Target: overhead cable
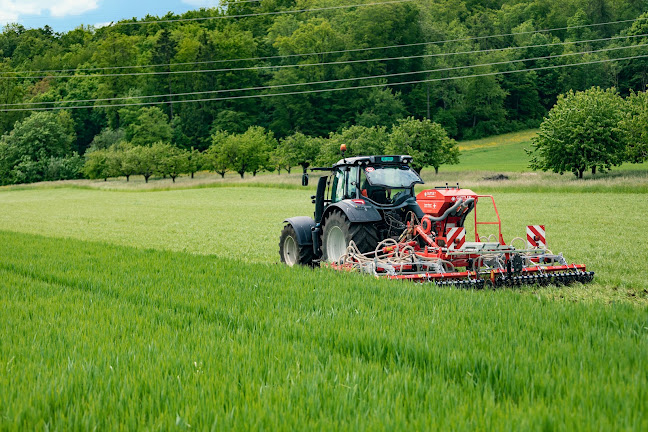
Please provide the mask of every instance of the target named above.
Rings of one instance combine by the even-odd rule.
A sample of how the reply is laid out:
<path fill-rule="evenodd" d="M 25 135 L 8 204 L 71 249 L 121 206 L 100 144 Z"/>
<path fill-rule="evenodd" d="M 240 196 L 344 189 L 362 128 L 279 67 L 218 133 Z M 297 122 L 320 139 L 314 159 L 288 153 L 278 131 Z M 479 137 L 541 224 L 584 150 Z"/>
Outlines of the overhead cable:
<path fill-rule="evenodd" d="M 135 106 L 144 106 L 185 103 L 234 100 L 245 99 L 320 93 L 383 87 L 388 87 L 433 82 L 457 80 L 462 79 L 519 73 L 586 65 L 599 64 L 612 62 L 629 60 L 648 57 L 648 54 L 609 59 L 605 59 L 569 64 L 545 66 L 515 70 L 494 72 L 418 80 L 402 82 L 371 84 L 360 86 L 320 89 L 279 93 L 269 93 L 213 98 L 171 100 L 151 102 L 95 105 L 60 107 L 32 108 L 22 108 L 0 109 L 0 112 L 23 111 L 49 111 L 54 110 L 108 108 Z M 463 67 L 478 67 L 478 65 Z M 425 73 L 423 70 L 415 73 Z"/>
<path fill-rule="evenodd" d="M 72 100 L 53 101 L 41 102 L 29 102 L 6 104 L 0 104 L 0 106 L 28 106 L 41 105 L 81 103 L 92 102 L 101 102 L 121 100 L 164 98 L 174 97 L 249 91 L 264 90 L 312 85 L 326 84 L 374 79 L 392 78 L 393 77 L 460 70 L 473 68 L 494 66 L 567 57 L 581 55 L 598 53 L 633 48 L 637 48 L 648 47 L 648 43 L 644 44 L 619 47 L 609 47 L 604 49 L 583 51 L 572 53 L 560 54 L 502 61 L 470 65 L 466 65 L 433 69 L 402 72 L 396 73 L 326 80 L 261 86 L 243 88 L 214 90 L 194 92 L 176 93 L 152 95 L 128 96 L 107 98 Z"/>
<path fill-rule="evenodd" d="M 624 39 L 628 39 L 648 36 L 648 34 L 639 34 L 641 35 L 621 36 L 575 41 L 567 41 L 532 45 L 520 46 L 453 52 L 436 53 L 393 57 L 349 60 L 326 62 L 280 65 L 243 67 L 214 69 L 169 71 L 139 72 L 134 72 L 107 74 L 71 75 L 15 76 L 0 76 L 0 79 L 35 79 L 58 78 L 79 78 L 136 76 L 159 75 L 174 75 L 200 73 L 213 73 L 256 70 L 261 70 L 295 68 L 365 63 L 413 59 L 420 58 L 430 58 L 504 51 L 556 46 L 561 46 L 573 44 L 593 43 L 597 42 Z"/>

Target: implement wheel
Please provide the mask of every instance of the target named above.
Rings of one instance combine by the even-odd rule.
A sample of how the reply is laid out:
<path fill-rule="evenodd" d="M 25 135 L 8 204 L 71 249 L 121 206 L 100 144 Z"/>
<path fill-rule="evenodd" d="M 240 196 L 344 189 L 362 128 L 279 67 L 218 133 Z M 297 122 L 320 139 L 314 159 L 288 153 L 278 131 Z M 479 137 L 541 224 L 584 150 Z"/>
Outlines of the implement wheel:
<path fill-rule="evenodd" d="M 314 257 L 313 249 L 313 245 L 301 245 L 299 244 L 297 235 L 292 225 L 288 224 L 283 229 L 280 236 L 279 250 L 281 261 L 291 267 L 297 264 L 300 265 L 312 265 Z"/>
<path fill-rule="evenodd" d="M 324 261 L 331 262 L 337 262 L 346 252 L 346 250 L 351 241 L 354 241 L 361 253 L 373 252 L 378 244 L 378 234 L 375 226 L 371 223 L 351 223 L 344 214 L 337 212 L 333 212 L 325 219 L 322 236 L 322 256 Z"/>

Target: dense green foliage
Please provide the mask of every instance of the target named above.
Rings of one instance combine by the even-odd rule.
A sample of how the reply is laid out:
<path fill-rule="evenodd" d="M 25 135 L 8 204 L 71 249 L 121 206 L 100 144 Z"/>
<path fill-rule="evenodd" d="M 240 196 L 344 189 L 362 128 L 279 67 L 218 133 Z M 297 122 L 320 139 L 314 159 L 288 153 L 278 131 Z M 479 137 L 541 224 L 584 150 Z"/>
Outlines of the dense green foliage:
<path fill-rule="evenodd" d="M 20 25 L 8 25 L 0 35 L 0 75 L 31 77 L 0 80 L 0 104 L 105 99 L 77 104 L 96 107 L 71 111 L 75 134 L 74 149 L 82 155 L 98 133 L 108 126 L 135 135 L 144 126 L 161 125 L 157 114 L 136 120 L 137 107 L 121 108 L 119 104 L 231 96 L 414 81 L 581 62 L 643 53 L 640 48 L 548 59 L 543 57 L 646 42 L 646 20 L 547 32 L 533 31 L 633 19 L 646 12 L 644 3 L 633 0 L 532 0 L 497 0 L 484 3 L 467 0 L 424 1 L 349 9 L 232 19 L 116 26 L 98 29 L 80 28 L 59 35 L 48 28 L 27 29 Z M 298 131 L 310 136 L 325 136 L 347 126 L 390 126 L 403 117 L 429 118 L 445 127 L 453 138 L 471 138 L 536 126 L 561 92 L 614 85 L 623 92 L 646 89 L 645 58 L 620 62 L 514 74 L 343 91 L 250 99 L 235 99 L 161 105 L 176 146 L 204 150 L 210 145 L 213 128 L 241 134 L 253 125 L 263 126 L 281 139 Z M 286 0 L 231 4 L 225 10 L 203 9 L 165 18 L 193 18 L 325 7 L 332 4 L 318 0 Z M 268 85 L 285 86 L 270 90 L 114 100 L 118 98 L 263 87 Z M 0 134 L 11 131 L 15 122 L 27 116 L 28 112 L 6 112 L 0 118 Z M 560 45 L 551 44 L 620 36 L 642 36 L 627 39 Z M 399 60 L 324 65 L 318 64 L 406 56 Z M 337 80 L 350 80 L 326 85 L 294 86 L 294 83 Z M 370 51 L 347 51 L 356 49 L 419 43 L 411 46 Z M 538 59 L 515 63 L 465 68 L 469 65 L 504 62 L 529 58 Z M 168 128 L 161 128 L 151 142 L 167 141 Z M 230 68 L 265 67 L 261 69 L 215 72 L 203 71 Z M 100 74 L 156 72 L 152 75 L 100 76 Z M 365 80 L 353 78 L 401 73 L 410 74 Z M 126 65 L 165 65 L 151 68 L 115 69 Z M 440 56 L 429 55 L 476 50 L 480 53 Z M 516 35 L 493 38 L 483 36 L 512 33 Z M 259 60 L 225 61 L 243 58 L 264 58 Z M 315 56 L 298 54 L 332 52 Z M 523 48 L 503 50 L 510 45 Z M 444 40 L 453 42 L 424 44 Z"/>
<path fill-rule="evenodd" d="M 533 150 L 528 151 L 531 156 L 530 167 L 534 169 L 551 170 L 557 173 L 571 172 L 581 179 L 585 170 L 591 169 L 594 174 L 597 169 L 605 171 L 624 162 L 628 157 L 627 137 L 621 125 L 624 116 L 623 99 L 617 95 L 614 89 L 603 90 L 598 87 L 578 93 L 571 92 L 559 98 L 557 103 L 540 126 L 538 136 L 533 139 Z M 631 101 L 625 105 L 634 105 Z"/>
<path fill-rule="evenodd" d="M 419 172 L 426 166 L 432 166 L 437 173 L 441 164 L 457 164 L 459 152 L 454 141 L 448 137 L 447 133 L 442 126 L 429 120 L 418 121 L 412 118 L 399 121 L 392 131 L 389 138 L 388 153 L 397 154 L 410 154 L 413 158 L 412 167 Z"/>
<path fill-rule="evenodd" d="M 42 112 L 34 114 L 21 122 L 17 122 L 14 129 L 0 138 L 0 185 L 7 183 L 28 183 L 46 180 L 73 179 L 78 178 L 83 162 L 79 155 L 72 151 L 72 144 L 74 137 L 71 118 L 69 114 L 65 112 L 54 113 L 48 112 Z"/>
<path fill-rule="evenodd" d="M 645 92 L 633 93 L 626 99 L 626 117 L 621 121 L 621 126 L 625 133 L 628 140 L 626 151 L 626 158 L 629 162 L 636 163 L 640 163 L 648 160 L 648 93 Z"/>

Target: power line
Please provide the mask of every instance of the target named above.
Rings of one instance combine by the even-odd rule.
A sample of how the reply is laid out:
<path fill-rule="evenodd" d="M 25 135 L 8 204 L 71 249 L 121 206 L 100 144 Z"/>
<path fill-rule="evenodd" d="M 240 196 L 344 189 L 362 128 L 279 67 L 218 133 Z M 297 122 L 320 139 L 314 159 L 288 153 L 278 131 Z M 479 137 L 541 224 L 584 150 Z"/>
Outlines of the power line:
<path fill-rule="evenodd" d="M 351 60 L 298 64 L 265 66 L 196 70 L 166 71 L 144 72 L 137 72 L 106 74 L 74 75 L 34 76 L 16 76 L 4 77 L 0 76 L 0 79 L 34 79 L 57 78 L 76 78 L 138 76 L 161 75 L 171 75 L 201 73 L 209 73 L 243 71 L 294 68 L 321 66 L 354 64 L 376 62 L 438 57 L 495 52 L 555 46 L 561 46 L 573 44 L 591 43 L 605 41 L 634 38 L 648 36 L 648 34 L 639 34 L 641 35 L 622 36 L 576 41 L 569 41 L 532 45 L 465 51 L 457 52 L 424 54 L 408 56 Z"/>
<path fill-rule="evenodd" d="M 108 108 L 135 106 L 146 106 L 179 103 L 207 102 L 212 101 L 222 101 L 244 99 L 308 94 L 352 90 L 405 85 L 433 82 L 447 81 L 471 78 L 502 75 L 579 66 L 629 60 L 648 57 L 648 54 L 609 59 L 604 59 L 570 64 L 546 66 L 507 71 L 503 71 L 428 79 L 393 83 L 370 84 L 361 86 L 322 89 L 277 93 L 258 94 L 224 97 L 166 101 L 134 103 L 79 106 L 65 107 L 27 108 L 0 109 L 0 112 L 25 111 L 49 111 L 54 110 Z M 464 66 L 464 68 L 471 67 L 479 67 L 479 64 L 474 66 Z M 425 73 L 423 70 L 415 73 Z"/>
<path fill-rule="evenodd" d="M 231 89 L 225 89 L 205 91 L 151 95 L 133 96 L 93 99 L 40 102 L 29 102 L 6 104 L 0 104 L 0 106 L 6 107 L 11 106 L 24 106 L 45 105 L 61 103 L 63 104 L 112 101 L 120 100 L 139 99 L 167 98 L 172 97 L 238 92 L 257 90 L 267 90 L 271 89 L 335 83 L 344 82 L 383 78 L 439 72 L 444 72 L 481 67 L 486 67 L 518 63 L 531 61 L 546 60 L 579 55 L 590 54 L 633 48 L 640 48 L 648 46 L 648 43 L 644 44 L 620 47 L 609 47 L 604 49 L 583 51 L 574 53 L 559 54 L 530 58 L 509 60 L 503 61 L 471 65 L 467 65 L 434 69 L 377 75 L 317 81 L 298 83 L 281 84 L 243 88 Z"/>
<path fill-rule="evenodd" d="M 232 15 L 225 15 L 205 17 L 186 18 L 148 21 L 123 22 L 113 23 L 110 27 L 117 26 L 154 24 L 163 23 L 190 22 L 220 19 L 227 19 L 253 17 L 277 15 L 299 13 L 304 13 L 344 9 L 372 6 L 403 3 L 415 1 L 417 0 L 389 0 L 391 1 L 358 4 L 333 6 L 320 8 L 304 9 L 281 11 L 265 12 L 244 14 Z"/>
<path fill-rule="evenodd" d="M 15 74 L 22 73 L 26 74 L 39 73 L 84 72 L 96 71 L 162 67 L 225 63 L 234 62 L 268 60 L 310 56 L 381 50 L 401 48 L 457 42 L 495 38 L 538 33 L 543 33 L 563 30 L 583 28 L 598 26 L 613 25 L 623 23 L 634 22 L 648 19 L 648 17 L 640 17 L 635 19 L 565 27 L 510 33 L 434 41 L 412 43 L 386 46 L 372 47 L 317 52 L 243 58 L 229 59 L 222 59 L 206 61 L 173 63 L 146 65 L 138 65 L 116 66 L 92 68 L 61 69 L 18 71 L 4 71 L 3 74 Z M 32 78 L 37 79 L 43 77 L 0 77 L 0 78 L 21 78 L 25 79 Z M 627 38 L 645 36 L 645 35 L 620 36 L 616 38 Z M 604 38 L 590 41 L 606 40 L 615 38 Z M 566 43 L 580 43 L 585 41 L 564 42 Z M 81 75 L 74 75 L 68 77 L 76 77 Z"/>

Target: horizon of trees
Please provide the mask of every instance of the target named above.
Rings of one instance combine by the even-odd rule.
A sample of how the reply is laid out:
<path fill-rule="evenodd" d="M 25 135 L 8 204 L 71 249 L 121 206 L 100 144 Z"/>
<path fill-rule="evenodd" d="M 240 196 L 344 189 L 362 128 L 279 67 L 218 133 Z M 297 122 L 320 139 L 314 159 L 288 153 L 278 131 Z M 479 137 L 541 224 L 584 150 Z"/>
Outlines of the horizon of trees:
<path fill-rule="evenodd" d="M 12 152 L 7 140 L 17 139 L 19 127 L 41 117 L 28 111 L 1 112 L 0 119 L 0 162 L 2 183 L 71 176 L 89 150 L 105 149 L 123 140 L 137 147 L 162 142 L 182 150 L 203 152 L 215 145 L 214 138 L 220 131 L 219 146 L 225 149 L 255 126 L 273 135 L 258 145 L 271 147 L 290 138 L 295 147 L 305 140 L 313 147 L 342 136 L 354 140 L 354 128 L 366 128 L 379 136 L 381 127 L 389 131 L 404 118 L 428 119 L 443 128 L 452 139 L 470 139 L 539 126 L 560 95 L 597 86 L 604 88 L 616 87 L 622 96 L 645 91 L 648 80 L 648 59 L 639 59 L 558 69 L 366 89 L 248 99 L 167 104 L 151 107 L 119 105 L 164 100 L 169 98 L 140 99 L 145 96 L 272 86 L 439 69 L 443 71 L 329 84 L 334 88 L 360 85 L 454 77 L 574 63 L 643 54 L 641 47 L 553 59 L 539 58 L 607 48 L 648 44 L 648 14 L 644 3 L 634 0 L 487 0 L 421 0 L 416 2 L 307 14 L 293 14 L 159 24 L 150 16 L 145 24 L 76 29 L 65 33 L 54 33 L 50 28 L 28 29 L 16 24 L 6 26 L 0 35 L 0 107 L 13 108 L 4 104 L 105 100 L 85 103 L 93 108 L 74 109 L 50 118 L 59 123 L 61 142 L 30 159 Z M 203 9 L 162 18 L 202 18 L 219 13 L 233 15 L 323 6 L 314 0 L 280 0 L 270 3 L 231 3 L 225 10 Z M 282 155 L 271 151 L 267 159 L 251 162 L 258 169 L 291 169 Z M 538 31 L 639 18 L 645 19 L 612 25 L 580 27 L 548 32 Z M 319 63 L 410 56 L 406 59 L 325 65 Z M 519 62 L 458 70 L 448 70 L 470 64 Z M 91 76 L 125 72 L 154 72 L 160 75 Z M 370 51 L 347 51 L 355 49 L 410 44 L 418 45 Z M 199 71 L 234 67 L 258 69 L 203 73 Z M 571 42 L 613 37 L 630 38 L 577 44 Z M 324 88 L 319 85 L 287 87 L 290 91 Z M 249 92 L 212 93 L 209 97 L 238 96 Z M 151 68 L 119 69 L 129 65 L 164 65 Z M 445 44 L 419 43 L 453 39 Z M 193 71 L 197 73 L 165 74 L 170 71 Z M 473 54 L 438 55 L 479 50 Z M 7 79 L 15 74 L 32 78 Z M 10 174 L 19 158 L 20 169 Z M 226 61 L 251 57 L 259 60 Z M 270 67 L 300 64 L 304 67 Z M 60 70 L 68 72 L 21 73 Z M 332 52 L 313 56 L 298 54 Z M 506 50 L 510 45 L 527 48 Z M 487 37 L 498 34 L 510 35 L 496 38 Z M 242 165 L 236 171 L 247 172 Z"/>

